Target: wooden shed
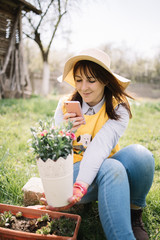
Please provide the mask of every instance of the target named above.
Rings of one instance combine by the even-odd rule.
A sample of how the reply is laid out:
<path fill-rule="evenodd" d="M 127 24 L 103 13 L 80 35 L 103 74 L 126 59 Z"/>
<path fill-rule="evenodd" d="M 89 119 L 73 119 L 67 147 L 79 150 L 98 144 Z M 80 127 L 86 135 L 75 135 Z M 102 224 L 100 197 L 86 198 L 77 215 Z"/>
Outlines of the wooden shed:
<path fill-rule="evenodd" d="M 28 74 L 26 65 L 24 59 L 22 37 L 22 11 L 26 12 L 31 11 L 36 12 L 34 13 L 39 14 L 42 12 L 29 3 L 23 0 L 0 0 L 0 98 L 13 98 L 26 97 L 30 95 L 32 91 L 30 81 Z"/>

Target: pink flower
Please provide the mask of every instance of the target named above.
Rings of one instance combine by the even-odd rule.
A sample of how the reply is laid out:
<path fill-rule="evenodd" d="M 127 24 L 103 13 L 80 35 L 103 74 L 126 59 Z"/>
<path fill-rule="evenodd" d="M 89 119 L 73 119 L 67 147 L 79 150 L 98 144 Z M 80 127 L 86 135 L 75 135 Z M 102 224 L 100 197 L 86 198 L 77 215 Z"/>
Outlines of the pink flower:
<path fill-rule="evenodd" d="M 76 140 L 76 137 L 74 133 L 72 133 L 70 134 L 71 138 L 71 139 Z"/>
<path fill-rule="evenodd" d="M 46 136 L 48 132 L 46 131 L 48 130 L 43 130 L 43 132 L 40 132 L 41 137 L 42 136 Z"/>
<path fill-rule="evenodd" d="M 59 133 L 62 137 L 64 133 L 61 129 L 61 131 L 59 131 Z"/>
<path fill-rule="evenodd" d="M 72 134 L 70 132 L 66 132 L 66 136 L 70 136 Z"/>

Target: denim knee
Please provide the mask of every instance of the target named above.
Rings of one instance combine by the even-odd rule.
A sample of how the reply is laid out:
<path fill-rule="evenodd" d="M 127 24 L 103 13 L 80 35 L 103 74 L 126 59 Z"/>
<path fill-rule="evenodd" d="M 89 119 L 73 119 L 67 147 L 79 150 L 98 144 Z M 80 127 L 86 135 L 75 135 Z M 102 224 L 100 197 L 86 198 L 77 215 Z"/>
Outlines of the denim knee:
<path fill-rule="evenodd" d="M 109 183 L 109 182 L 113 181 L 117 182 L 116 181 L 120 182 L 124 180 L 125 179 L 126 181 L 126 172 L 125 168 L 121 162 L 117 161 L 118 160 L 111 158 L 113 159 L 108 159 L 104 160 L 104 161 L 101 166 L 97 175 L 97 176 L 96 180 L 97 184 L 105 177 L 106 180 L 108 180 L 108 185 Z"/>

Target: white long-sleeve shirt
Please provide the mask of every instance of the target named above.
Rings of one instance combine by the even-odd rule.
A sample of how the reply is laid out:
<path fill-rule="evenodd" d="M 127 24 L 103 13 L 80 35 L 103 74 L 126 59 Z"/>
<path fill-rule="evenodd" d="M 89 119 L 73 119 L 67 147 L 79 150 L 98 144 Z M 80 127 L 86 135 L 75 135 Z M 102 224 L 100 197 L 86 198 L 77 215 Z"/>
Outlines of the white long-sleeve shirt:
<path fill-rule="evenodd" d="M 129 120 L 129 116 L 128 112 L 125 107 L 121 104 L 115 108 L 116 113 L 121 116 L 119 120 L 115 120 L 109 119 L 103 126 L 93 139 L 89 145 L 84 153 L 83 158 L 80 165 L 79 173 L 77 179 L 78 181 L 82 181 L 90 185 L 93 181 L 96 176 L 103 161 L 109 156 L 111 151 L 117 144 L 119 139 L 123 134 L 128 125 Z M 55 120 L 55 124 L 58 125 L 63 122 L 62 101 L 63 100 L 60 100 L 57 106 L 54 117 Z M 104 101 L 104 97 L 98 104 L 93 107 L 95 113 L 97 113 L 103 105 Z M 82 105 L 82 111 L 85 115 L 90 107 L 87 103 L 83 102 Z"/>

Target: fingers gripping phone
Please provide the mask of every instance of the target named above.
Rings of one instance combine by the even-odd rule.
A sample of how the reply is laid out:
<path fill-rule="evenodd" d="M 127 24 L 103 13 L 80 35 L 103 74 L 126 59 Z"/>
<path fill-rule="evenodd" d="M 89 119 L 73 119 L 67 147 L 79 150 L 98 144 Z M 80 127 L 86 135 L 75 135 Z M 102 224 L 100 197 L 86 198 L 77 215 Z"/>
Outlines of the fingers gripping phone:
<path fill-rule="evenodd" d="M 66 101 L 64 102 L 67 112 L 70 113 L 76 113 L 76 116 L 79 117 L 83 117 L 84 121 L 85 120 L 84 116 L 82 112 L 81 106 L 79 101 Z"/>

